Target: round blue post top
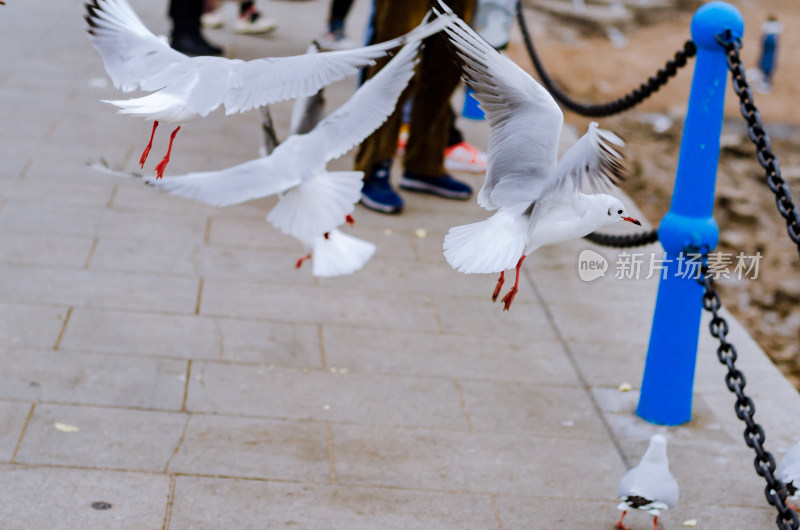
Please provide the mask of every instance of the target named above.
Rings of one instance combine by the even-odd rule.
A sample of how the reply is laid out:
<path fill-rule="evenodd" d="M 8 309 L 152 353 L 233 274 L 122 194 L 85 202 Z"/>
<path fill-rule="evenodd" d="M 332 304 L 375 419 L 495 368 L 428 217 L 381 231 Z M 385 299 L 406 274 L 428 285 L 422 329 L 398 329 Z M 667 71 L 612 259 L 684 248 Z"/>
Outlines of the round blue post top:
<path fill-rule="evenodd" d="M 720 50 L 720 45 L 716 39 L 717 35 L 721 36 L 726 30 L 730 30 L 733 38 L 741 39 L 744 31 L 744 23 L 742 15 L 737 8 L 728 3 L 720 1 L 711 1 L 701 7 L 696 11 L 691 24 L 691 33 L 694 43 L 701 48 Z"/>

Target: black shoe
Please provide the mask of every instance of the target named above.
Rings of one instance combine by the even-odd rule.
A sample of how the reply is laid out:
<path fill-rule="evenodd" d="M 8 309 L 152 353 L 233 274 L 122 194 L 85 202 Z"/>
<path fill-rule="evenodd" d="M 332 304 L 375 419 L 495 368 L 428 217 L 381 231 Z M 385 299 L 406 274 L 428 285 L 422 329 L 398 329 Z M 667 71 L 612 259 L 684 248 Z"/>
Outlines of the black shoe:
<path fill-rule="evenodd" d="M 208 56 L 206 55 L 216 56 L 221 55 L 223 51 L 222 49 L 209 43 L 199 34 L 182 33 L 177 35 L 173 35 L 171 46 L 175 50 L 191 56 Z"/>

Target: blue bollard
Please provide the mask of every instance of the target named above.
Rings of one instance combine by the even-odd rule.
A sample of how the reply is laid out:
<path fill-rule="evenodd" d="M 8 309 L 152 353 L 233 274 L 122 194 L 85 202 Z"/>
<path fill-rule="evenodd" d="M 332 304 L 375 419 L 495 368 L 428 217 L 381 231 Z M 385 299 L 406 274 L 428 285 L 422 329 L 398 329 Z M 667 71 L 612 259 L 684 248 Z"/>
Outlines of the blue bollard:
<path fill-rule="evenodd" d="M 475 92 L 469 86 L 465 86 L 465 98 L 462 113 L 463 117 L 474 120 L 481 120 L 485 119 L 485 115 L 478 102 L 473 95 Z"/>
<path fill-rule="evenodd" d="M 724 100 L 728 74 L 725 49 L 716 38 L 732 38 L 741 39 L 744 27 L 742 16 L 736 8 L 724 2 L 713 0 L 697 10 L 691 23 L 691 36 L 697 47 L 696 61 L 681 145 L 675 184 L 669 212 L 663 218 L 658 231 L 665 253 L 637 412 L 640 417 L 651 423 L 677 426 L 691 420 L 693 385 L 702 306 L 703 287 L 696 281 L 699 273 L 684 275 L 690 258 L 682 253 L 687 247 L 711 252 L 718 242 L 718 227 L 712 216 L 716 175 L 719 157 L 719 141 L 722 125 Z"/>

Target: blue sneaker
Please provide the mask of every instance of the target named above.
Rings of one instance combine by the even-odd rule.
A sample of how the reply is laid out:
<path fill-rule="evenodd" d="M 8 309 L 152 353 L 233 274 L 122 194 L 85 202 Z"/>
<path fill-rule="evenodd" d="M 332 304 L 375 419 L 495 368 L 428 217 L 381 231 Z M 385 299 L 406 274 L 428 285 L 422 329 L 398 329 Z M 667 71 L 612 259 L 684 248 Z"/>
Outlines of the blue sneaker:
<path fill-rule="evenodd" d="M 375 163 L 370 172 L 365 178 L 361 193 L 361 203 L 368 208 L 383 213 L 399 213 L 403 207 L 403 202 L 401 198 L 392 188 L 390 182 L 390 171 L 392 160 L 390 159 Z"/>
<path fill-rule="evenodd" d="M 399 188 L 410 191 L 423 192 L 438 195 L 442 197 L 460 200 L 468 200 L 472 194 L 472 188 L 468 185 L 454 179 L 448 174 L 435 177 L 428 177 L 405 171 Z"/>

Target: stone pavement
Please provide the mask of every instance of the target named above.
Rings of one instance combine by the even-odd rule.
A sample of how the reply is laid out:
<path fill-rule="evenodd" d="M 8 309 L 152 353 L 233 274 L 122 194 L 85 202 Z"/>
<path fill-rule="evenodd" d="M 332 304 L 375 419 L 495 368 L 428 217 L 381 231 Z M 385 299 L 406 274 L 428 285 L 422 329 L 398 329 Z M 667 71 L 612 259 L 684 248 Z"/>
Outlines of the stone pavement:
<path fill-rule="evenodd" d="M 353 233 L 378 244 L 377 254 L 361 273 L 324 281 L 292 266 L 304 250 L 264 222 L 273 199 L 220 209 L 161 194 L 138 182 L 94 171 L 86 165 L 104 158 L 113 168 L 132 172 L 151 125 L 118 115 L 99 99 L 118 98 L 84 32 L 80 0 L 10 0 L 0 8 L 0 475 L 0 529 L 314 528 L 319 529 L 476 529 L 611 528 L 618 517 L 615 488 L 627 468 L 639 460 L 653 431 L 667 434 L 672 468 L 682 489 L 679 506 L 661 516 L 662 528 L 676 528 L 693 518 L 701 529 L 774 528 L 775 511 L 765 504 L 762 480 L 757 476 L 708 334 L 701 333 L 693 422 L 673 429 L 649 425 L 634 415 L 656 289 L 654 280 L 581 282 L 576 273 L 577 253 L 591 247 L 613 260 L 615 253 L 577 241 L 537 252 L 526 263 L 521 290 L 510 313 L 488 301 L 495 277 L 454 273 L 441 256 L 441 240 L 449 227 L 484 217 L 477 205 L 408 194 L 402 216 L 383 216 L 358 208 Z M 188 123 L 177 137 L 168 174 L 224 167 L 255 157 L 261 140 L 258 113 L 225 117 L 218 111 L 205 120 Z M 768 437 L 767 447 L 780 457 L 800 433 L 785 420 L 800 413 L 799 396 L 735 322 L 731 331 Z M 270 38 L 236 37 L 228 28 L 207 33 L 233 57 L 299 54 L 323 26 L 327 0 L 264 3 L 282 25 Z M 166 32 L 165 1 L 133 1 L 148 27 Z M 349 24 L 352 35 L 363 28 L 370 2 L 357 0 Z M 345 100 L 354 89 L 350 80 L 328 89 L 331 108 Z M 462 123 L 470 140 L 486 145 L 485 123 Z M 167 131 L 159 130 L 147 172 L 166 148 Z M 273 108 L 281 131 L 286 131 L 291 102 Z M 632 528 L 652 528 L 649 516 L 634 513 L 627 519 Z M 630 393 L 617 390 L 624 381 L 634 386 Z M 482 177 L 465 175 L 477 188 Z M 348 157 L 333 167 L 348 168 Z"/>

